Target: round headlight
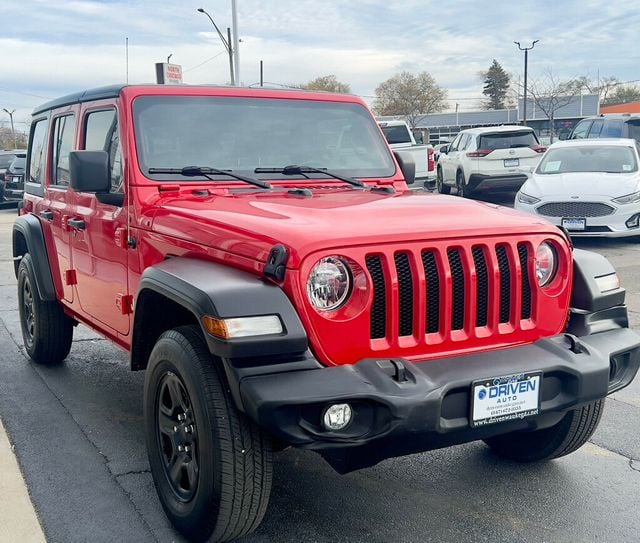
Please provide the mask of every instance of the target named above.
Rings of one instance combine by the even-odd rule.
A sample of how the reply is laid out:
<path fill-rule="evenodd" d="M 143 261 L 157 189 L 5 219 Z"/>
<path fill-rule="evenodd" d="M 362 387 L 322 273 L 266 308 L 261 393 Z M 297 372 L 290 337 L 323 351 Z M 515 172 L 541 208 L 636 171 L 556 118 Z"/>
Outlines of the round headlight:
<path fill-rule="evenodd" d="M 546 242 L 541 243 L 536 252 L 535 263 L 536 275 L 539 285 L 542 287 L 550 283 L 554 276 L 556 271 L 556 252 L 552 245 Z"/>
<path fill-rule="evenodd" d="M 347 264 L 339 258 L 334 256 L 322 258 L 311 271 L 307 284 L 307 291 L 309 299 L 312 304 L 317 310 L 324 311 L 332 311 L 342 306 L 348 297 L 351 287 L 351 274 Z"/>

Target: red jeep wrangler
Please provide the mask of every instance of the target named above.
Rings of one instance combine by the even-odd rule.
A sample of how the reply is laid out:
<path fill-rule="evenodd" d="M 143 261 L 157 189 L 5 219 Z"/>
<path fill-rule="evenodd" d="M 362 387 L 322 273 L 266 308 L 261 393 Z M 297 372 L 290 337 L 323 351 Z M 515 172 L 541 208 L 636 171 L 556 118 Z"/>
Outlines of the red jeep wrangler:
<path fill-rule="evenodd" d="M 146 370 L 144 412 L 149 461 L 162 506 L 177 529 L 195 540 L 227 541 L 255 530 L 264 515 L 270 493 L 272 452 L 289 445 L 316 451 L 342 473 L 376 464 L 383 459 L 481 439 L 498 455 L 526 462 L 555 458 L 574 451 L 588 440 L 600 420 L 605 396 L 631 383 L 640 362 L 640 337 L 628 329 L 625 294 L 611 265 L 602 256 L 573 249 L 566 234 L 536 217 L 486 203 L 409 191 L 415 173 L 409 158 L 390 149 L 364 102 L 352 96 L 240 88 L 137 86 L 112 86 L 63 97 L 35 109 L 31 128 L 24 200 L 12 234 L 25 351 L 39 364 L 58 364 L 69 354 L 74 326 L 83 322 L 130 353 L 131 370 Z"/>

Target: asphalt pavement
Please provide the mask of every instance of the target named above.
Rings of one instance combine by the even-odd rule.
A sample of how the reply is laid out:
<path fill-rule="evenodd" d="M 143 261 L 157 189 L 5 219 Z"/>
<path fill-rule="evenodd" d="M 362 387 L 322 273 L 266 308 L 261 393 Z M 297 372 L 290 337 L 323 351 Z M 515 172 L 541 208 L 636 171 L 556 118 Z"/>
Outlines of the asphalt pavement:
<path fill-rule="evenodd" d="M 316 454 L 290 449 L 275 456 L 274 483 L 270 505 L 261 528 L 243 542 L 512 542 L 639 542 L 640 536 L 640 379 L 607 401 L 604 418 L 591 442 L 570 456 L 544 464 L 524 465 L 497 459 L 481 442 L 385 461 L 375 467 L 340 477 Z M 70 356 L 60 367 L 48 368 L 32 364 L 23 353 L 18 318 L 10 232 L 16 210 L 1 210 L 0 215 L 0 369 L 0 415 L 9 436 L 48 542 L 183 541 L 166 520 L 153 488 L 144 445 L 142 409 L 143 374 L 129 372 L 127 355 L 84 327 L 78 327 Z M 639 241 L 578 240 L 575 245 L 605 254 L 617 268 L 628 294 L 632 325 L 640 330 L 640 245 Z"/>

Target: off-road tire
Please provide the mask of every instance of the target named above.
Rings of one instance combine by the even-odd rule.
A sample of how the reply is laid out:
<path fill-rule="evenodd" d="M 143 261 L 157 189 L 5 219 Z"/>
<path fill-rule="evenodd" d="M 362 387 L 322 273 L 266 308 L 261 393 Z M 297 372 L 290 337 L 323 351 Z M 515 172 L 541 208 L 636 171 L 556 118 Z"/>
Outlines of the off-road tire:
<path fill-rule="evenodd" d="M 146 372 L 144 398 L 144 414 L 148 455 L 155 486 L 166 514 L 177 529 L 194 541 L 227 541 L 249 534 L 258 527 L 267 509 L 272 479 L 272 455 L 271 440 L 249 419 L 237 410 L 232 400 L 221 363 L 210 354 L 199 329 L 195 326 L 185 326 L 163 333 L 152 350 Z M 189 453 L 181 452 L 177 443 L 186 436 L 180 424 L 193 425 L 190 432 Z M 182 390 L 179 401 L 174 403 L 169 391 L 171 387 Z M 171 462 L 174 458 L 181 475 L 171 480 Z M 189 470 L 196 472 L 193 485 L 189 480 Z M 194 470 L 187 465 L 197 459 Z M 172 438 L 167 435 L 177 427 Z M 181 409 L 185 418 L 178 417 Z"/>
<path fill-rule="evenodd" d="M 18 296 L 19 314 L 24 345 L 26 352 L 33 361 L 45 365 L 55 365 L 63 361 L 69 353 L 72 344 L 73 332 L 73 320 L 65 314 L 58 300 L 50 301 L 44 301 L 40 299 L 36 282 L 33 261 L 28 253 L 22 257 L 18 269 Z"/>
<path fill-rule="evenodd" d="M 436 187 L 438 192 L 442 194 L 450 194 L 451 190 L 450 186 L 444 184 L 442 169 L 438 166 L 436 176 Z"/>
<path fill-rule="evenodd" d="M 549 428 L 528 432 L 516 432 L 489 438 L 484 441 L 496 455 L 521 462 L 533 462 L 549 460 L 567 455 L 575 451 L 588 441 L 598 426 L 604 407 L 604 400 L 598 400 L 583 407 L 569 412 L 555 425 Z"/>

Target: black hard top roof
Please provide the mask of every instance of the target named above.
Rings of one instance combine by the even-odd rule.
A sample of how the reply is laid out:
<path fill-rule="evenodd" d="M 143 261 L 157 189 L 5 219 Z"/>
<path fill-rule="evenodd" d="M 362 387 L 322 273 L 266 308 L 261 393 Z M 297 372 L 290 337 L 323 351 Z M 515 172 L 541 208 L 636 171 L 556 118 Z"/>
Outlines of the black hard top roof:
<path fill-rule="evenodd" d="M 67 95 L 47 102 L 35 108 L 33 112 L 33 116 L 48 110 L 73 104 L 78 103 L 95 100 L 114 98 L 118 97 L 122 89 L 128 85 L 123 84 L 116 84 L 87 90 Z"/>

